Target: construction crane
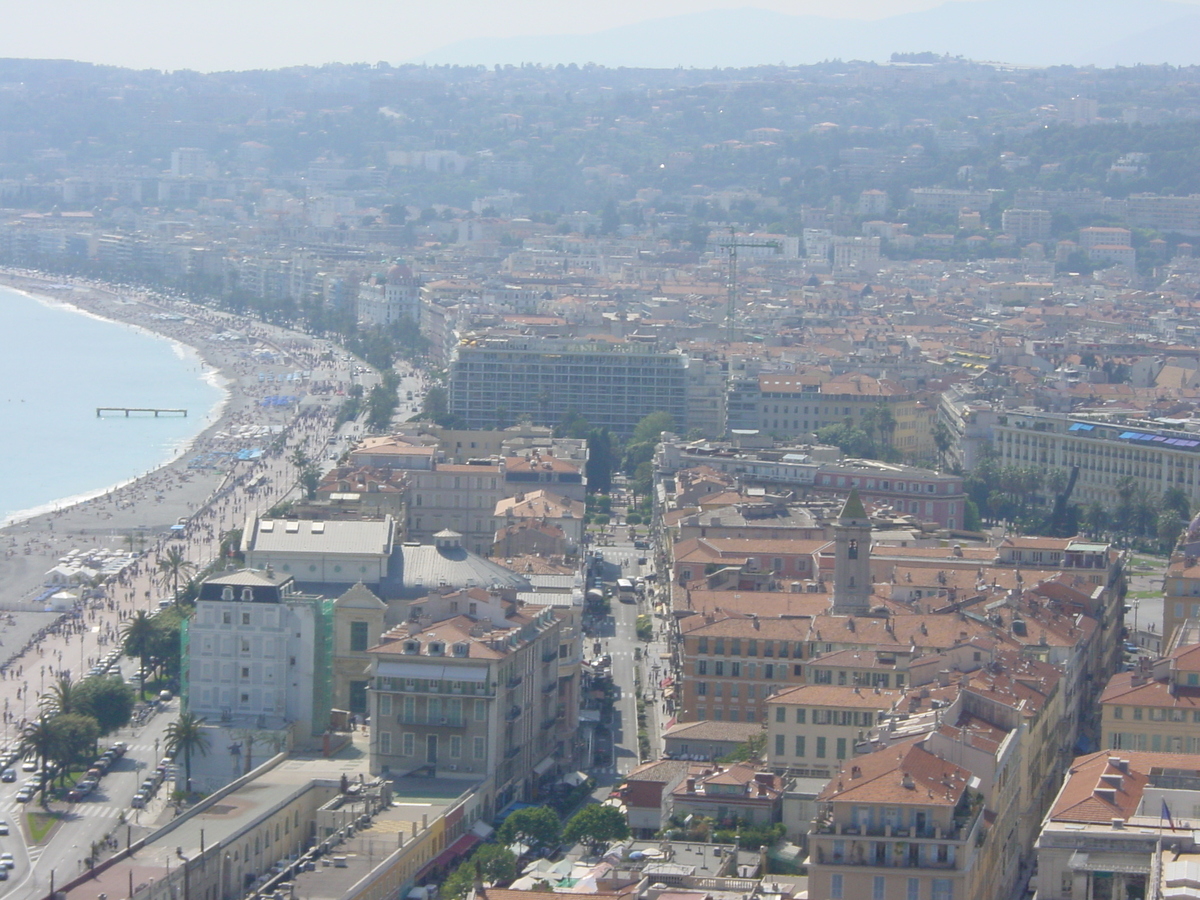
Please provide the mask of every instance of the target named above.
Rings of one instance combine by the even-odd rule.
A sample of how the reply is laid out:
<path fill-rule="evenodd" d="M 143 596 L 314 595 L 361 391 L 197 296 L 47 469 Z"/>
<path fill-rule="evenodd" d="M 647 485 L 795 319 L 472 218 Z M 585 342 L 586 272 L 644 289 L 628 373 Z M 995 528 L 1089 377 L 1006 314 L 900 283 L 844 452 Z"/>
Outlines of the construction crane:
<path fill-rule="evenodd" d="M 730 226 L 728 243 L 722 242 L 723 246 L 727 247 L 729 253 L 727 296 L 727 339 L 731 344 L 734 339 L 736 307 L 737 303 L 737 264 L 738 250 L 749 248 L 767 248 L 781 251 L 782 247 L 779 241 L 738 241 L 734 226 Z"/>

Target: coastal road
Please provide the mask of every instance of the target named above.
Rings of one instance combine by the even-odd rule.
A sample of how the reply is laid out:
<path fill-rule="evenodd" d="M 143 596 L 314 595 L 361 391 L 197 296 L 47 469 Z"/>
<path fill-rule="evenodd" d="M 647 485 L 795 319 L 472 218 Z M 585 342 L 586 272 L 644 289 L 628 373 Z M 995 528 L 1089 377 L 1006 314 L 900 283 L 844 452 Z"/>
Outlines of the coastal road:
<path fill-rule="evenodd" d="M 90 853 L 92 845 L 114 834 L 121 848 L 151 831 L 157 820 L 164 817 L 170 786 L 165 782 L 149 806 L 142 810 L 131 809 L 130 803 L 142 780 L 153 771 L 164 750 L 167 725 L 178 715 L 178 701 L 173 701 L 141 726 L 123 729 L 101 740 L 102 747 L 123 739 L 129 746 L 128 752 L 102 780 L 99 787 L 88 799 L 74 804 L 52 802 L 50 810 L 64 814 L 64 820 L 43 844 L 34 844 L 28 840 L 23 824 L 27 814 L 40 811 L 39 802 L 20 804 L 14 798 L 21 783 L 33 775 L 20 771 L 17 783 L 4 784 L 0 794 L 0 817 L 10 825 L 9 836 L 0 836 L 0 852 L 13 852 L 16 863 L 7 882 L 0 882 L 0 895 L 7 900 L 39 900 L 48 894 L 52 872 L 56 885 L 61 885 L 82 873 L 82 860 Z"/>

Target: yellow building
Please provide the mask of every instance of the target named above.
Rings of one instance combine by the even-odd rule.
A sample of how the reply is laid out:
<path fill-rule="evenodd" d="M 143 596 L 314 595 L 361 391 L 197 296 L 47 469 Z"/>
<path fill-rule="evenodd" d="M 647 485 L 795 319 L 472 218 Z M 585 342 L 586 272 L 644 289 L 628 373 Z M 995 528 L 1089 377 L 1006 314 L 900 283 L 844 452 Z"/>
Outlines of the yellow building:
<path fill-rule="evenodd" d="M 966 769 L 936 757 L 911 740 L 859 757 L 844 765 L 817 798 L 818 813 L 809 835 L 809 897 L 813 900 L 851 900 L 916 897 L 925 900 L 964 900 L 991 896 L 981 883 L 980 849 L 984 835 L 983 795 L 970 786 L 975 777 Z"/>
<path fill-rule="evenodd" d="M 1178 649 L 1154 664 L 1152 668 L 1114 674 L 1100 698 L 1103 747 L 1110 749 L 1140 750 L 1195 754 L 1200 752 L 1200 645 L 1190 645 Z"/>
<path fill-rule="evenodd" d="M 830 777 L 841 762 L 855 755 L 855 747 L 878 722 L 881 713 L 891 709 L 904 695 L 899 691 L 821 684 L 803 684 L 783 690 L 767 699 L 767 753 L 769 766 L 775 770 L 787 769 L 790 773 L 808 777 Z"/>

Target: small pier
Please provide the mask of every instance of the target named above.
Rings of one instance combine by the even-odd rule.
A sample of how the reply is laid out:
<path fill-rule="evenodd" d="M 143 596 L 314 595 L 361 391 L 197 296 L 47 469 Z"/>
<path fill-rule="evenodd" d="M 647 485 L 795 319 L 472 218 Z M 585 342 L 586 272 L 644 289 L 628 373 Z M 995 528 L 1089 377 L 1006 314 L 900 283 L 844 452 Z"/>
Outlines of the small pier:
<path fill-rule="evenodd" d="M 176 416 L 187 417 L 188 413 L 187 409 L 179 408 L 141 408 L 119 407 L 96 407 L 96 416 L 101 417 L 107 413 L 123 413 L 125 417 L 129 417 L 133 414 L 151 414 L 155 417 L 164 416 Z"/>

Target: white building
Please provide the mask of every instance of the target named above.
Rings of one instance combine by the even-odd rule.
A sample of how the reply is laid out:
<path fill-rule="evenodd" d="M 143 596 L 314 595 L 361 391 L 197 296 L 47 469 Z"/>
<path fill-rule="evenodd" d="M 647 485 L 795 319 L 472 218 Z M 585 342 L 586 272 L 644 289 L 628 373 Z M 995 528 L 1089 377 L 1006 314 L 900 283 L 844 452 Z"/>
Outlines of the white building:
<path fill-rule="evenodd" d="M 420 325 L 420 280 L 407 265 L 398 262 L 389 269 L 385 278 L 375 276 L 360 285 L 357 306 L 358 320 L 365 325 L 389 325 L 408 319 L 415 327 Z"/>
<path fill-rule="evenodd" d="M 247 519 L 240 548 L 249 567 L 272 570 L 304 584 L 349 586 L 359 582 L 369 585 L 378 585 L 386 579 L 396 535 L 395 520 L 389 515 L 373 521 L 322 521 L 260 518 L 255 513 Z"/>
<path fill-rule="evenodd" d="M 295 741 L 303 742 L 327 729 L 331 707 L 333 602 L 296 592 L 293 579 L 285 574 L 247 569 L 212 578 L 202 583 L 194 617 L 189 622 L 185 640 L 184 701 L 188 711 L 215 725 L 291 731 Z"/>

